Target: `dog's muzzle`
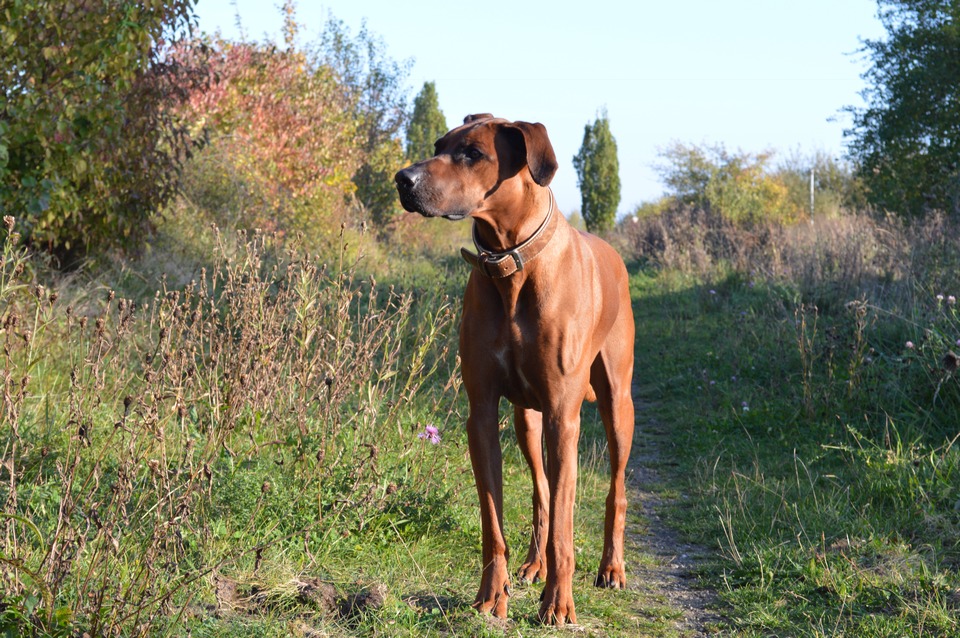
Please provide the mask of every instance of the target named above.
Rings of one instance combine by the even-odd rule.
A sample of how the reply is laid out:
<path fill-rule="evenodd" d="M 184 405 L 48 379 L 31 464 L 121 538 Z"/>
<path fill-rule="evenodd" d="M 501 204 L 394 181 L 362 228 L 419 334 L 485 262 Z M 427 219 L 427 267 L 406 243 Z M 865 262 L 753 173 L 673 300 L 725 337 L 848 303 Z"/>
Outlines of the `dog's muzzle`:
<path fill-rule="evenodd" d="M 423 214 L 420 204 L 416 195 L 416 188 L 421 176 L 421 174 L 416 165 L 398 171 L 395 176 L 395 180 L 401 204 L 406 211 L 411 212 L 417 212 Z"/>

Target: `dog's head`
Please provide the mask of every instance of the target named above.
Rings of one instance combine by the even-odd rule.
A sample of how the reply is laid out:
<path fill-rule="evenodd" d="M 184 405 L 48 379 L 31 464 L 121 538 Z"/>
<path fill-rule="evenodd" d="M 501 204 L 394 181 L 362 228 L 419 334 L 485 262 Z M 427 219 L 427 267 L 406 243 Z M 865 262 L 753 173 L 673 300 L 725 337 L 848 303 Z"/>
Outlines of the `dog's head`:
<path fill-rule="evenodd" d="M 500 199 L 514 197 L 525 182 L 532 182 L 540 186 L 548 186 L 559 166 L 544 126 L 538 123 L 514 122 L 483 114 L 467 116 L 462 125 L 450 131 L 435 143 L 435 156 L 398 171 L 395 178 L 402 205 L 408 211 L 427 216 L 459 220 L 485 209 L 495 209 Z"/>

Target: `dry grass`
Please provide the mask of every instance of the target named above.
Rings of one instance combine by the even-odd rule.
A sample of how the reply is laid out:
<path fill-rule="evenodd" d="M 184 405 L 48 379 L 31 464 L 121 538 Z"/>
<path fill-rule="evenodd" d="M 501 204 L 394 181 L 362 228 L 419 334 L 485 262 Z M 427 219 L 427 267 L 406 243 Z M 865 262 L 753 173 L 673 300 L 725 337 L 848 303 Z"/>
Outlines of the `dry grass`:
<path fill-rule="evenodd" d="M 659 215 L 622 222 L 618 239 L 625 255 L 652 262 L 665 269 L 681 271 L 703 279 L 732 271 L 752 281 L 787 285 L 796 290 L 805 302 L 817 304 L 822 311 L 839 308 L 849 300 L 864 297 L 874 303 L 902 309 L 912 305 L 918 285 L 946 290 L 957 288 L 960 259 L 960 235 L 957 223 L 941 215 L 934 215 L 908 224 L 894 215 L 880 216 L 863 212 L 849 212 L 791 225 L 768 223 L 738 225 L 703 210 L 677 209 Z"/>
<path fill-rule="evenodd" d="M 75 290 L 61 292 L 33 282 L 29 258 L 10 233 L 0 266 L 0 422 L 6 423 L 0 442 L 0 536 L 5 623 L 53 634 L 82 629 L 92 635 L 144 634 L 175 625 L 195 597 L 208 598 L 215 576 L 251 564 L 257 568 L 265 551 L 293 543 L 308 547 L 343 518 L 361 522 L 385 509 L 396 490 L 381 466 L 385 452 L 401 455 L 423 443 L 406 431 L 412 427 L 409 403 L 425 375 L 451 372 L 449 330 L 453 313 L 443 298 L 421 299 L 380 287 L 374 279 L 357 280 L 355 263 L 322 264 L 293 248 L 275 249 L 269 236 L 241 236 L 234 249 L 219 238 L 212 268 L 181 289 L 162 288 L 150 299 L 134 302 L 106 289 L 96 298 Z M 236 468 L 258 469 L 242 476 Z"/>

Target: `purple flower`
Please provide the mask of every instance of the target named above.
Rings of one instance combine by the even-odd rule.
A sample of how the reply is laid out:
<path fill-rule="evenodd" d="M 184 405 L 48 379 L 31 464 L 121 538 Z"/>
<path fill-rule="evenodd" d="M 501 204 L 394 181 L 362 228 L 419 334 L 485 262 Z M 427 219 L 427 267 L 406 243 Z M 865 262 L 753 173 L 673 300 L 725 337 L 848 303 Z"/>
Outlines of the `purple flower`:
<path fill-rule="evenodd" d="M 418 434 L 418 438 L 429 441 L 433 445 L 440 443 L 441 439 L 438 428 L 432 425 L 426 425 L 424 431 Z"/>
<path fill-rule="evenodd" d="M 905 343 L 905 347 L 908 349 L 914 349 L 915 346 L 913 342 L 912 341 L 908 341 Z"/>
<path fill-rule="evenodd" d="M 741 405 L 744 412 L 748 412 L 749 410 L 750 409 L 747 401 L 743 401 Z"/>
<path fill-rule="evenodd" d="M 712 289 L 710 291 L 709 289 L 709 294 L 712 295 L 716 295 L 716 291 Z"/>

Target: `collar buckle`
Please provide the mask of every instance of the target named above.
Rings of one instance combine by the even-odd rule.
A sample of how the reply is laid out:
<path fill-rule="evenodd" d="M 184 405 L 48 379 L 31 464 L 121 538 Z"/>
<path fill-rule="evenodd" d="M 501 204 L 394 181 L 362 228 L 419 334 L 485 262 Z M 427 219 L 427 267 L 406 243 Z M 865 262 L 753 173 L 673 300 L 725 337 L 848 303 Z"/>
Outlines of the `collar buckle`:
<path fill-rule="evenodd" d="M 551 238 L 552 232 L 547 236 L 543 235 L 550 223 L 554 214 L 554 199 L 552 191 L 548 190 L 550 198 L 548 211 L 544 220 L 531 237 L 514 247 L 502 252 L 492 252 L 481 245 L 477 231 L 476 223 L 474 223 L 472 232 L 473 242 L 477 252 L 474 253 L 465 248 L 461 248 L 461 254 L 464 259 L 487 277 L 496 279 L 508 277 L 524 269 L 525 263 L 535 258 Z M 511 270 L 507 262 L 511 257 L 515 268 Z"/>

